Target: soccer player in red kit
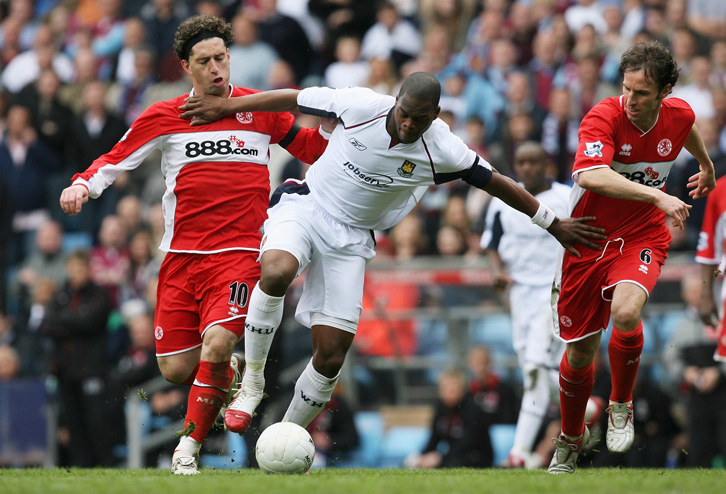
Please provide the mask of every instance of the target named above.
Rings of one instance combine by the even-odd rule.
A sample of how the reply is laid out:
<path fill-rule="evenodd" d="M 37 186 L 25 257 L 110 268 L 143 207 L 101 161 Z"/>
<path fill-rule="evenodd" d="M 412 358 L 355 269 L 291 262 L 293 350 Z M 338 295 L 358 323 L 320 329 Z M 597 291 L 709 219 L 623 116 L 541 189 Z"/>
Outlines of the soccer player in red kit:
<path fill-rule="evenodd" d="M 110 152 L 100 157 L 85 171 L 73 177 L 73 184 L 61 193 L 61 208 L 70 215 L 78 214 L 89 197 L 96 198 L 123 172 L 137 167 L 155 148 L 162 151 L 161 170 L 166 180 L 166 190 L 162 200 L 166 230 L 160 248 L 167 252 L 159 273 L 158 300 L 155 317 L 155 332 L 158 364 L 164 377 L 172 383 L 191 385 L 184 432 L 173 456 L 172 473 L 186 475 L 197 474 L 200 448 L 225 401 L 235 388 L 233 379 L 241 370 L 232 350 L 243 334 L 249 295 L 261 275 L 257 260 L 270 192 L 268 161 L 270 144 L 279 143 L 303 162 L 312 163 L 324 152 L 327 141 L 316 129 L 300 129 L 291 113 L 244 112 L 229 115 L 219 121 L 201 126 L 190 127 L 188 121 L 179 118 L 179 109 L 188 95 L 153 104 L 144 111 Z M 175 34 L 174 47 L 184 71 L 192 77 L 192 93 L 232 97 L 258 92 L 229 85 L 230 55 L 227 47 L 232 41 L 232 27 L 222 19 L 198 15 L 182 23 Z"/>
<path fill-rule="evenodd" d="M 700 162 L 700 172 L 689 178 L 690 197 L 703 198 L 715 187 L 714 169 L 694 121 L 694 114 L 687 102 L 674 98 L 666 99 L 678 79 L 678 67 L 668 50 L 658 43 L 637 43 L 624 53 L 620 62 L 620 72 L 623 77 L 623 95 L 601 101 L 584 117 L 579 130 L 579 142 L 573 170 L 574 187 L 570 197 L 571 216 L 597 216 L 597 226 L 605 228 L 608 238 L 602 245 L 603 251 L 584 249 L 580 259 L 565 252 L 553 286 L 554 331 L 568 344 L 560 364 L 560 401 L 563 433 L 555 440 L 556 448 L 548 473 L 574 473 L 578 454 L 589 440 L 589 432 L 584 423 L 585 410 L 593 387 L 594 372 L 593 359 L 599 347 L 602 333 L 612 320 L 613 330 L 608 348 L 612 378 L 612 390 L 607 411 L 609 417 L 605 443 L 612 453 L 625 453 L 633 444 L 632 390 L 643 345 L 641 312 L 665 262 L 671 237 L 665 222 L 668 215 L 680 229 L 689 215 L 690 206 L 663 191 L 672 164 L 683 146 Z"/>
<path fill-rule="evenodd" d="M 717 361 L 726 362 L 726 324 L 724 324 L 724 317 L 726 305 L 726 285 L 722 285 L 720 296 L 718 297 L 722 305 L 722 310 L 720 316 L 714 295 L 715 279 L 723 279 L 723 274 L 726 269 L 726 194 L 712 194 L 707 200 L 697 248 L 696 260 L 701 266 L 701 300 L 699 308 L 700 315 L 704 324 L 718 328 L 717 349 L 713 357 Z M 717 186 L 726 187 L 726 177 L 722 177 L 716 182 Z"/>

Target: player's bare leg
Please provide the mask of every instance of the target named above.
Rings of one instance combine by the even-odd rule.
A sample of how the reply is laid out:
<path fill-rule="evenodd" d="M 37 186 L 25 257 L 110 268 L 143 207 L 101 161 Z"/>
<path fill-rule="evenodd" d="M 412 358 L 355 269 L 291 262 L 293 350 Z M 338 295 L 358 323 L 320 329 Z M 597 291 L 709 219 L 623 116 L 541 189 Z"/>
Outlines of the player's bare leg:
<path fill-rule="evenodd" d="M 245 372 L 238 391 L 227 408 L 224 421 L 228 430 L 239 433 L 244 433 L 250 425 L 254 411 L 262 400 L 264 387 L 264 368 L 275 333 L 282 320 L 285 293 L 296 275 L 299 265 L 297 259 L 290 253 L 278 250 L 268 250 L 261 256 L 262 273 L 260 281 L 253 290 L 250 298 L 245 329 Z"/>
<path fill-rule="evenodd" d="M 187 365 L 187 372 L 194 374 L 188 402 L 184 433 L 175 449 L 172 461 L 172 473 L 180 475 L 194 475 L 199 473 L 199 451 L 220 410 L 226 399 L 234 374 L 230 362 L 233 350 L 237 342 L 237 336 L 232 332 L 219 325 L 211 326 L 205 333 L 201 349 L 180 354 L 159 358 L 159 363 L 162 373 L 167 372 L 166 378 L 172 377 L 177 379 L 171 382 L 184 383 L 192 379 L 192 375 L 181 381 L 182 369 Z M 198 367 L 192 367 L 192 357 L 195 353 L 199 356 Z"/>
<path fill-rule="evenodd" d="M 313 349 L 313 357 L 297 381 L 293 398 L 282 421 L 289 421 L 305 427 L 318 415 L 329 401 L 336 386 L 345 357 L 354 339 L 354 333 L 326 325 L 314 325 L 312 329 Z"/>
<path fill-rule="evenodd" d="M 640 286 L 633 283 L 625 282 L 617 285 L 614 290 L 611 311 L 613 326 L 613 333 L 608 347 L 612 380 L 612 390 L 607 411 L 609 416 L 606 437 L 606 445 L 610 452 L 620 454 L 627 452 L 632 446 L 634 439 L 632 392 L 643 347 L 643 338 L 641 312 L 647 300 L 647 294 Z"/>

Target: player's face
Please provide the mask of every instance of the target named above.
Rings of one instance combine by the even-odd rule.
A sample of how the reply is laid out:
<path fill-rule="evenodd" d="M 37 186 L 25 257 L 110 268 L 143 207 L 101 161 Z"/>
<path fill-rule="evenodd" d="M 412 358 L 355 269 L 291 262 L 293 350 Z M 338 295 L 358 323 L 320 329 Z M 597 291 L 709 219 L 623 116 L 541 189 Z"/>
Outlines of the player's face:
<path fill-rule="evenodd" d="M 389 133 L 398 141 L 405 144 L 413 143 L 420 138 L 438 116 L 441 108 L 433 105 L 430 101 L 421 101 L 405 94 L 397 98 L 393 114 L 393 117 L 389 123 Z"/>
<path fill-rule="evenodd" d="M 202 40 L 193 46 L 189 56 L 189 61 L 182 61 L 182 66 L 186 72 L 192 76 L 194 88 L 197 94 L 206 94 L 218 96 L 226 96 L 229 90 L 230 60 L 229 52 L 221 38 L 215 37 Z"/>
<path fill-rule="evenodd" d="M 535 149 L 519 149 L 515 155 L 514 166 L 514 171 L 517 177 L 522 183 L 528 192 L 539 191 L 544 185 L 546 181 L 546 169 L 547 163 L 544 155 Z"/>
<path fill-rule="evenodd" d="M 669 85 L 659 91 L 658 87 L 655 81 L 646 79 L 644 70 L 624 72 L 623 88 L 624 102 L 627 118 L 640 129 L 646 131 L 650 129 L 656 121 L 659 110 L 664 97 L 670 93 L 671 86 Z"/>

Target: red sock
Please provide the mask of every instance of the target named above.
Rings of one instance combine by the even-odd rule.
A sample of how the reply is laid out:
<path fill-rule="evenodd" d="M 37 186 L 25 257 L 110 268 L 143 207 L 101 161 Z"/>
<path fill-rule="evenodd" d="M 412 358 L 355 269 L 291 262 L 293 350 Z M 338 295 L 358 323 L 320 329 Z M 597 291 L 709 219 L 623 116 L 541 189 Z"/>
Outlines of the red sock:
<path fill-rule="evenodd" d="M 592 363 L 581 369 L 572 369 L 567 360 L 567 352 L 565 352 L 560 363 L 560 374 L 559 378 L 560 388 L 561 426 L 563 434 L 570 437 L 578 437 L 583 433 L 585 424 L 584 420 L 587 403 L 594 386 L 594 367 Z"/>
<path fill-rule="evenodd" d="M 612 388 L 610 400 L 616 402 L 627 402 L 632 401 L 632 392 L 643 347 L 643 333 L 642 321 L 634 330 L 628 333 L 623 332 L 614 328 L 608 347 L 612 381 Z"/>
<path fill-rule="evenodd" d="M 193 385 L 194 381 L 199 370 L 200 365 L 198 362 L 197 364 L 191 373 L 185 381 L 181 383 L 181 384 L 189 386 Z"/>
<path fill-rule="evenodd" d="M 226 397 L 228 388 L 233 377 L 233 372 L 228 362 L 215 363 L 201 360 L 196 378 L 189 395 L 187 412 L 185 420 L 185 430 L 190 422 L 194 422 L 194 430 L 188 435 L 198 442 L 202 443 L 213 425 Z"/>

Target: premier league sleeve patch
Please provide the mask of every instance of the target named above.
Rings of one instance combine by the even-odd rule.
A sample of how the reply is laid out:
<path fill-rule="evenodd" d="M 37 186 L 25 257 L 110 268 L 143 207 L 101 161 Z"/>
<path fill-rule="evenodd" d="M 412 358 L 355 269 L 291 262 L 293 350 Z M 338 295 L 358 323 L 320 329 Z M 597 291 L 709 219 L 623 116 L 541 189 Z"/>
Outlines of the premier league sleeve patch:
<path fill-rule="evenodd" d="M 586 147 L 584 154 L 591 158 L 596 156 L 601 157 L 603 156 L 602 151 L 603 147 L 602 142 L 598 141 L 593 143 L 585 143 Z"/>

